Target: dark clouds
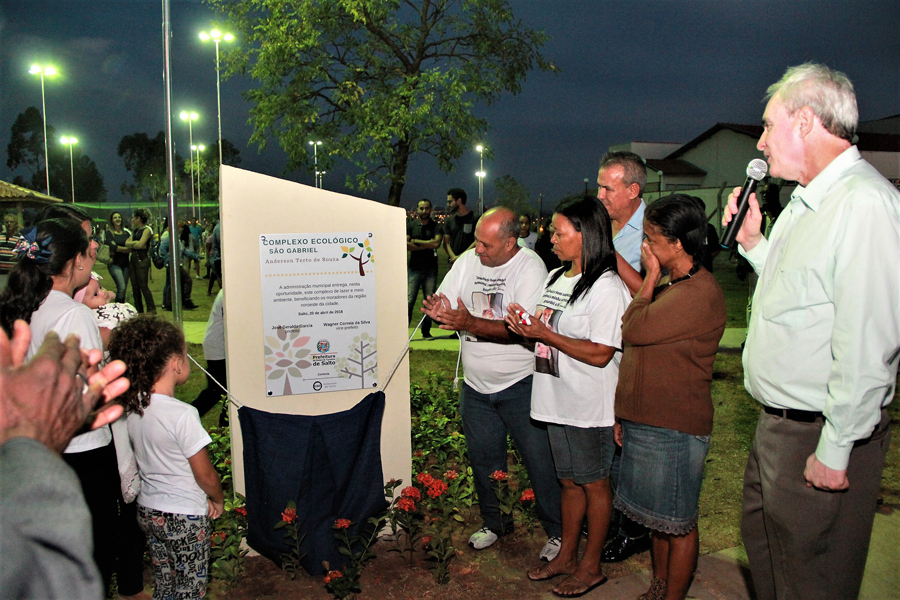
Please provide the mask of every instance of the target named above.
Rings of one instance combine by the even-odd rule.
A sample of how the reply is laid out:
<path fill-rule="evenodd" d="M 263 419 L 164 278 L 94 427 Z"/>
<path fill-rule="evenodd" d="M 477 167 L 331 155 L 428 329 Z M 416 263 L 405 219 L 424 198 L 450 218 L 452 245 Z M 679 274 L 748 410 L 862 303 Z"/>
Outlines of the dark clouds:
<path fill-rule="evenodd" d="M 561 68 L 559 74 L 531 73 L 519 96 L 507 96 L 495 105 L 477 109 L 492 125 L 484 141 L 494 150 L 494 160 L 487 162 L 486 198 L 492 199 L 492 179 L 509 173 L 527 185 L 535 198 L 543 192 L 546 207 L 565 194 L 583 189 L 582 178 L 594 178 L 598 158 L 609 145 L 635 140 L 686 142 L 717 122 L 759 123 L 765 87 L 779 78 L 787 66 L 814 59 L 846 72 L 856 85 L 863 120 L 900 114 L 900 3 L 893 0 L 859 2 L 789 0 L 610 2 L 593 0 L 513 1 L 517 17 L 553 36 L 543 52 Z M 160 1 L 7 0 L 2 6 L 0 137 L 4 145 L 16 114 L 40 101 L 39 83 L 27 71 L 30 63 L 52 60 L 64 75 L 47 85 L 48 122 L 61 132 L 68 131 L 85 141 L 82 149 L 98 162 L 113 200 L 126 174 L 114 149 L 123 135 L 139 132 L 155 133 L 163 128 L 161 12 Z M 194 126 L 194 139 L 213 146 L 216 138 L 214 49 L 196 39 L 198 31 L 209 28 L 215 18 L 203 5 L 172 1 L 173 110 L 196 109 L 203 119 Z M 252 131 L 247 124 L 249 107 L 240 96 L 250 82 L 235 79 L 223 82 L 223 131 L 242 151 L 245 168 L 280 176 L 285 160 L 274 143 L 261 155 L 246 143 Z M 449 176 L 438 171 L 429 157 L 418 156 L 411 166 L 403 203 L 409 207 L 425 195 L 442 204 L 447 187 L 459 185 L 476 194 L 478 159 L 474 149 Z M 187 145 L 187 130 L 177 118 L 173 123 L 178 150 Z M 344 192 L 342 174 L 328 173 L 325 187 Z M 382 186 L 368 196 L 383 200 L 387 188 Z M 289 177 L 311 183 L 312 176 L 294 174 Z"/>

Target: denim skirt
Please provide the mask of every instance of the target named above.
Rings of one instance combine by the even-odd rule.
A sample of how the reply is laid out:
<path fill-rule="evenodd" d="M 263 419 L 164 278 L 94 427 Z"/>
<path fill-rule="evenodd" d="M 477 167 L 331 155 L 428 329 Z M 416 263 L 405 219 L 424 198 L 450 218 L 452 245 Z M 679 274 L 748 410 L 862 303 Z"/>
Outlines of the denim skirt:
<path fill-rule="evenodd" d="M 615 506 L 631 519 L 653 530 L 672 535 L 684 535 L 692 531 L 697 524 L 699 499 L 706 456 L 709 448 L 709 436 L 697 436 L 669 429 L 623 420 L 623 441 L 619 480 L 616 491 Z"/>

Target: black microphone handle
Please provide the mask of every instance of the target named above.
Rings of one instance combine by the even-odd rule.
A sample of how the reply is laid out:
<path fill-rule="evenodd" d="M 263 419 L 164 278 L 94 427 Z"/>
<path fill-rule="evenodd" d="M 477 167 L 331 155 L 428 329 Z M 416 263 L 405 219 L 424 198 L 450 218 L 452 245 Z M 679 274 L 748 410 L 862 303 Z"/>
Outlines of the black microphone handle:
<path fill-rule="evenodd" d="M 720 242 L 721 246 L 726 249 L 733 247 L 738 232 L 749 208 L 749 201 L 750 195 L 754 193 L 759 181 L 755 179 L 748 177 L 745 182 L 740 196 L 738 200 L 738 209 L 727 226 Z"/>

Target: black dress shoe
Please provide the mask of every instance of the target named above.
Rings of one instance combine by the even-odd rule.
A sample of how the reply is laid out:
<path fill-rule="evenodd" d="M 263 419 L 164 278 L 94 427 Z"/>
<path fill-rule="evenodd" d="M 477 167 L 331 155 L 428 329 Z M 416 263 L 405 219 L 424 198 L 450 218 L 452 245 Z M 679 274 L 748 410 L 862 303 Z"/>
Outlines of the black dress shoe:
<path fill-rule="evenodd" d="M 606 544 L 602 556 L 602 561 L 609 563 L 621 562 L 634 555 L 645 551 L 650 548 L 650 538 L 649 534 L 636 538 L 632 538 L 618 534 Z"/>
<path fill-rule="evenodd" d="M 189 310 L 191 310 L 199 308 L 196 304 L 191 301 L 187 301 L 182 304 L 183 308 Z"/>

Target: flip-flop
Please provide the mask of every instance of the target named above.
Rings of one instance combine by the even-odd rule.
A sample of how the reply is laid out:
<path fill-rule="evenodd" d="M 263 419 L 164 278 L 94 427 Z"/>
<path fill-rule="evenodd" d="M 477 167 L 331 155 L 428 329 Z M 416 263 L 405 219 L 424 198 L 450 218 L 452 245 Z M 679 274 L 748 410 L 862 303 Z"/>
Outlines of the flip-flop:
<path fill-rule="evenodd" d="M 602 579 L 591 585 L 589 585 L 582 591 L 571 594 L 565 594 L 557 592 L 555 589 L 551 591 L 556 596 L 562 598 L 579 598 L 587 594 L 596 588 L 608 581 L 608 577 L 603 576 Z M 584 586 L 586 584 L 572 574 L 568 576 Z"/>
<path fill-rule="evenodd" d="M 562 575 L 569 575 L 569 573 L 562 571 L 557 572 L 553 570 L 553 566 L 548 563 L 534 569 L 530 569 L 526 574 L 527 578 L 531 581 L 546 581 Z M 539 576 L 532 576 L 533 573 Z"/>

